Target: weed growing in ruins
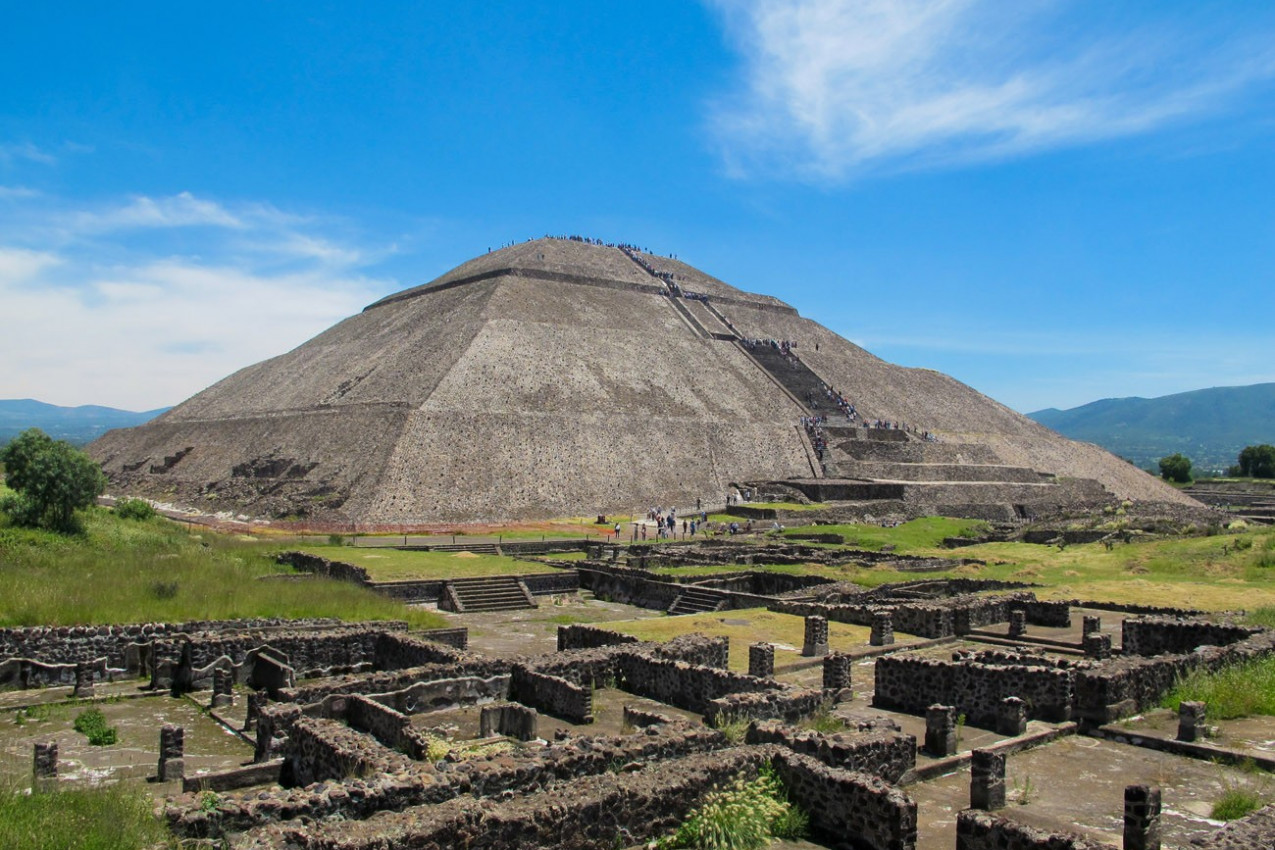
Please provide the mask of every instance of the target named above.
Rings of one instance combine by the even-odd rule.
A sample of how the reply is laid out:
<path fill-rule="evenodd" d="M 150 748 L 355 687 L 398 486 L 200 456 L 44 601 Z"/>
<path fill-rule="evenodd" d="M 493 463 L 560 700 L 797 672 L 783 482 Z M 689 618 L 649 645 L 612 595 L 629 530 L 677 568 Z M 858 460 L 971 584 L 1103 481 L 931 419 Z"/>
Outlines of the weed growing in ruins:
<path fill-rule="evenodd" d="M 1037 790 L 1030 775 L 1026 775 L 1021 782 L 1015 780 L 1013 787 L 1013 799 L 1019 805 L 1028 805 L 1032 802 Z"/>
<path fill-rule="evenodd" d="M 82 712 L 75 718 L 74 725 L 75 730 L 86 736 L 90 744 L 96 746 L 105 746 L 117 743 L 118 737 L 116 729 L 107 725 L 106 718 L 100 709 L 91 708 Z"/>
<path fill-rule="evenodd" d="M 135 848 L 165 846 L 166 831 L 161 822 L 152 815 L 152 801 L 145 793 L 116 784 L 93 788 L 72 789 L 36 794 L 20 793 L 18 789 L 0 785 L 0 847 L 34 850 L 60 850 L 71 847 L 99 850 L 135 850 Z"/>
<path fill-rule="evenodd" d="M 735 745 L 744 743 L 749 725 L 749 721 L 745 718 L 739 718 L 732 715 L 719 714 L 715 716 L 710 725 L 725 736 L 730 743 Z"/>
<path fill-rule="evenodd" d="M 960 749 L 965 729 L 967 717 L 965 713 L 960 713 L 956 719 L 955 730 L 956 746 L 958 750 Z"/>
<path fill-rule="evenodd" d="M 1275 658 L 1263 658 L 1228 666 L 1213 672 L 1198 669 L 1181 678 L 1161 704 L 1176 711 L 1182 700 L 1207 702 L 1210 717 L 1221 720 L 1257 715 L 1275 715 Z"/>
<path fill-rule="evenodd" d="M 210 790 L 203 790 L 199 797 L 199 809 L 201 812 L 208 813 L 215 811 L 220 803 L 220 797 L 217 792 Z"/>
<path fill-rule="evenodd" d="M 753 850 L 767 845 L 775 838 L 801 838 L 808 830 L 808 817 L 790 802 L 777 774 L 770 765 L 764 765 L 756 779 L 749 781 L 740 776 L 726 789 L 709 793 L 700 807 L 689 815 L 674 835 L 654 842 L 657 849 L 692 848 L 696 850 Z"/>
<path fill-rule="evenodd" d="M 1262 807 L 1263 803 L 1261 796 L 1255 792 L 1247 789 L 1235 788 L 1229 788 L 1215 801 L 1212 807 L 1210 817 L 1215 820 L 1229 821 L 1244 817 Z"/>
<path fill-rule="evenodd" d="M 831 734 L 845 731 L 845 724 L 843 720 L 832 713 L 830 707 L 825 704 L 815 713 L 800 723 L 801 728 L 827 734 Z"/>

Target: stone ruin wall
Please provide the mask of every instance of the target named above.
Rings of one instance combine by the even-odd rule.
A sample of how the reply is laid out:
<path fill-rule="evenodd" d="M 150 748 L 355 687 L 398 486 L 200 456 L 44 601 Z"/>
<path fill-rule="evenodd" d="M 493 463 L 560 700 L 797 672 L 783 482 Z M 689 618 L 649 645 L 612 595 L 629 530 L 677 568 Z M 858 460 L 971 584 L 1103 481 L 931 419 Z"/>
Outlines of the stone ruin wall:
<path fill-rule="evenodd" d="M 1122 650 L 1125 655 L 1147 656 L 1188 653 L 1202 645 L 1223 646 L 1245 640 L 1260 632 L 1260 628 L 1213 622 L 1192 618 L 1126 618 L 1122 624 Z"/>
<path fill-rule="evenodd" d="M 1029 718 L 1060 722 L 1071 719 L 1074 698 L 1076 672 L 1072 670 L 1020 665 L 991 665 L 968 661 L 960 662 L 902 656 L 884 656 L 876 662 L 874 706 L 913 713 L 923 713 L 932 703 L 952 706 L 973 725 L 995 728 L 1003 700 L 1011 695 L 1026 701 Z"/>

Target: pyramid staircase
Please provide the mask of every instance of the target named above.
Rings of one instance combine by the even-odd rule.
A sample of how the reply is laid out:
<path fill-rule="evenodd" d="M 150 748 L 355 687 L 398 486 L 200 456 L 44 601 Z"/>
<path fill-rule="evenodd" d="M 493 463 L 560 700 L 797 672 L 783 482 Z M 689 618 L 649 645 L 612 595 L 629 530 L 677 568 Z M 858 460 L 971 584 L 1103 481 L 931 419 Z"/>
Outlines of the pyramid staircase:
<path fill-rule="evenodd" d="M 530 609 L 538 607 L 533 596 L 523 581 L 513 576 L 489 576 L 484 577 L 456 579 L 446 582 L 443 592 L 440 596 L 439 607 L 459 613 L 466 613 Z"/>
<path fill-rule="evenodd" d="M 667 610 L 668 615 L 680 615 L 713 612 L 721 610 L 725 603 L 725 599 L 710 591 L 692 586 L 685 586 Z"/>

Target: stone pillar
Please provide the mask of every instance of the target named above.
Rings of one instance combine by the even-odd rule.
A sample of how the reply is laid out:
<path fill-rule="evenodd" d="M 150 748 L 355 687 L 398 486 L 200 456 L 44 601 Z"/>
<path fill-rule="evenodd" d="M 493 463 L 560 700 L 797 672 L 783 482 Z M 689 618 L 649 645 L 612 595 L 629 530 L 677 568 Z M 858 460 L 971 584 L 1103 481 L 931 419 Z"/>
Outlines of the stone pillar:
<path fill-rule="evenodd" d="M 928 707 L 926 715 L 926 728 L 924 742 L 924 749 L 930 756 L 939 757 L 954 755 L 957 749 L 956 732 L 956 711 L 954 707 L 935 704 Z"/>
<path fill-rule="evenodd" d="M 1101 616 L 1085 615 L 1082 621 L 1082 635 L 1087 635 L 1101 631 Z"/>
<path fill-rule="evenodd" d="M 885 646 L 894 644 L 893 611 L 878 611 L 874 612 L 870 638 L 870 646 Z"/>
<path fill-rule="evenodd" d="M 95 694 L 93 671 L 90 665 L 84 662 L 78 662 L 75 666 L 75 681 L 73 694 L 74 698 L 92 698 Z"/>
<path fill-rule="evenodd" d="M 1195 701 L 1181 701 L 1179 709 L 1179 722 L 1177 739 L 1181 741 L 1192 742 L 1206 735 L 1206 703 Z"/>
<path fill-rule="evenodd" d="M 1161 808 L 1161 789 L 1143 785 L 1132 785 L 1125 788 L 1123 850 L 1161 850 L 1160 816 Z"/>
<path fill-rule="evenodd" d="M 774 656 L 775 650 L 772 644 L 765 642 L 758 642 L 749 646 L 749 663 L 748 672 L 750 676 L 761 678 L 771 678 L 774 674 Z"/>
<path fill-rule="evenodd" d="M 1086 657 L 1098 660 L 1110 658 L 1112 654 L 1111 635 L 1103 633 L 1091 633 L 1083 637 L 1083 646 Z"/>
<path fill-rule="evenodd" d="M 802 655 L 808 657 L 825 656 L 828 652 L 828 626 L 826 617 L 815 615 L 805 616 L 805 637 Z"/>
<path fill-rule="evenodd" d="M 972 753 L 970 795 L 970 808 L 990 811 L 1004 807 L 1006 799 L 1005 779 L 1006 769 L 1006 758 L 1004 754 L 985 749 L 974 749 Z"/>
<path fill-rule="evenodd" d="M 852 686 L 852 659 L 850 655 L 844 653 L 834 652 L 826 656 L 823 663 L 823 689 L 834 694 L 849 690 Z"/>
<path fill-rule="evenodd" d="M 1016 637 L 1020 637 L 1026 634 L 1026 612 L 1022 609 L 1012 609 L 1010 613 L 1008 636 L 1012 638 Z"/>
<path fill-rule="evenodd" d="M 1000 704 L 997 719 L 997 733 L 1006 736 L 1018 736 L 1026 733 L 1027 723 L 1026 703 L 1022 699 L 1010 696 L 1003 699 Z"/>
<path fill-rule="evenodd" d="M 490 705 L 481 707 L 479 738 L 484 739 L 493 737 L 499 734 L 500 718 L 502 707 L 498 705 Z"/>
<path fill-rule="evenodd" d="M 184 777 L 184 728 L 171 724 L 165 724 L 160 731 L 159 757 L 157 773 L 160 782 L 181 781 Z"/>
<path fill-rule="evenodd" d="M 249 693 L 247 697 L 247 710 L 243 730 L 246 731 L 252 731 L 256 729 L 261 708 L 268 702 L 268 696 L 266 690 L 257 690 Z"/>
<path fill-rule="evenodd" d="M 58 744 L 54 742 L 38 742 L 34 744 L 33 761 L 33 791 L 40 792 L 51 791 L 56 788 L 58 777 Z"/>
<path fill-rule="evenodd" d="M 221 667 L 213 669 L 213 685 L 212 708 L 221 708 L 233 705 L 233 688 L 231 671 Z"/>

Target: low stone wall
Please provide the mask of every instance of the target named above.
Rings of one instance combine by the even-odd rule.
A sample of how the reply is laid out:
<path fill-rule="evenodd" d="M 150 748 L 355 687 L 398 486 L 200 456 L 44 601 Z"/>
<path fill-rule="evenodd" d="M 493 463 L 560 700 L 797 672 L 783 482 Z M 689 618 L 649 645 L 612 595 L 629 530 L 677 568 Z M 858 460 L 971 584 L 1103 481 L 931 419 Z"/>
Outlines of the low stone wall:
<path fill-rule="evenodd" d="M 334 720 L 301 716 L 295 719 L 291 727 L 285 752 L 288 761 L 287 770 L 292 782 L 303 785 L 330 779 L 342 779 L 353 776 L 361 777 L 408 771 L 415 764 L 411 759 L 381 744 L 367 735 L 361 734 Z"/>
<path fill-rule="evenodd" d="M 775 682 L 719 669 L 688 664 L 684 662 L 650 657 L 632 652 L 617 656 L 617 667 L 620 674 L 619 686 L 628 692 L 647 697 L 694 712 L 703 713 L 708 709 L 710 702 L 730 694 L 775 690 L 779 687 Z"/>
<path fill-rule="evenodd" d="M 198 796 L 189 793 L 168 801 L 163 815 L 178 837 L 209 838 L 291 819 L 366 818 L 377 812 L 443 802 L 461 795 L 485 796 L 533 791 L 553 782 L 609 772 L 617 765 L 655 762 L 718 750 L 729 745 L 720 732 L 686 724 L 655 725 L 634 735 L 590 737 L 586 743 L 570 739 L 539 750 L 495 756 L 452 764 L 445 772 L 422 762 L 410 762 L 402 771 L 339 783 L 331 781 L 262 794 L 256 791 L 225 795 L 215 810 L 205 811 Z M 282 715 L 290 715 L 294 723 L 300 716 L 299 708 L 288 705 Z M 344 729 L 340 725 L 327 721 L 309 730 Z M 281 718 L 276 706 L 273 715 L 263 711 L 263 720 L 270 724 Z M 290 776 L 284 779 L 295 785 Z"/>
<path fill-rule="evenodd" d="M 90 626 L 18 627 L 0 629 L 0 660 L 11 657 L 35 660 L 48 664 L 71 664 L 105 657 L 110 668 L 126 668 L 126 652 L 129 645 L 146 644 L 188 634 L 249 630 L 266 631 L 285 629 L 294 631 L 311 628 L 330 628 L 342 625 L 341 621 L 329 618 L 293 620 L 277 618 L 256 619 Z M 406 627 L 406 623 L 388 624 L 384 628 Z"/>
<path fill-rule="evenodd" d="M 369 698 L 407 716 L 507 699 L 510 692 L 510 674 L 490 677 L 466 677 L 420 681 L 401 689 L 386 693 L 371 694 Z"/>
<path fill-rule="evenodd" d="M 581 587 L 591 590 L 597 597 L 648 609 L 667 610 L 683 590 L 675 583 L 655 580 L 650 573 L 643 570 L 620 567 L 602 567 L 592 564 L 578 568 L 578 573 Z"/>
<path fill-rule="evenodd" d="M 544 713 L 578 724 L 593 723 L 592 688 L 579 685 L 562 678 L 535 671 L 523 665 L 514 665 L 510 685 L 510 698 Z"/>
<path fill-rule="evenodd" d="M 960 812 L 957 817 L 956 850 L 1120 850 L 1113 845 L 1092 840 L 1076 834 L 1048 832 L 989 813 L 971 809 Z"/>
<path fill-rule="evenodd" d="M 729 668 L 729 637 L 711 637 L 698 632 L 678 636 L 665 643 L 657 645 L 653 648 L 654 657 L 685 662 L 691 664 L 724 670 Z"/>
<path fill-rule="evenodd" d="M 1260 628 L 1194 619 L 1155 617 L 1139 617 L 1122 620 L 1122 652 L 1126 655 L 1148 656 L 1187 653 L 1200 646 L 1224 646 L 1244 640 L 1261 631 Z"/>
<path fill-rule="evenodd" d="M 796 723 L 815 714 L 824 706 L 827 698 L 822 690 L 787 687 L 775 690 L 756 692 L 733 693 L 709 701 L 703 712 L 706 723 L 716 726 L 726 722 L 775 719 L 790 723 Z"/>
<path fill-rule="evenodd" d="M 1076 678 L 1076 714 L 1079 719 L 1101 725 L 1111 722 L 1157 704 L 1178 678 L 1197 668 L 1215 670 L 1228 665 L 1275 654 L 1275 631 L 1263 631 L 1248 638 L 1225 646 L 1201 646 L 1191 653 L 1150 657 L 1128 656 L 1109 660 L 1094 669 L 1078 671 Z"/>
<path fill-rule="evenodd" d="M 639 643 L 638 639 L 632 636 L 588 625 L 571 624 L 557 627 L 557 645 L 558 651 Z"/>
<path fill-rule="evenodd" d="M 468 627 L 456 627 L 454 628 L 442 628 L 426 630 L 416 633 L 425 639 L 461 650 L 468 649 Z"/>
<path fill-rule="evenodd" d="M 385 815 L 368 822 L 354 821 L 268 828 L 237 843 L 241 850 L 265 850 L 269 848 L 376 850 L 387 847 L 464 847 L 473 850 L 513 850 L 517 848 L 553 846 L 565 850 L 603 850 L 636 844 L 672 831 L 714 787 L 724 785 L 738 775 L 755 776 L 767 754 L 757 748 L 744 748 L 696 756 L 630 773 L 594 775 L 578 779 L 568 787 L 552 788 L 536 795 L 504 801 L 457 799 L 435 806 Z"/>
<path fill-rule="evenodd" d="M 949 661 L 896 655 L 879 658 L 875 666 L 875 691 L 873 703 L 876 707 L 921 713 L 934 703 L 952 706 L 972 724 L 995 729 L 1002 699 L 1012 696 L 1025 700 L 1028 717 L 1056 722 L 1068 721 L 1072 715 L 1077 673 L 1074 669 L 1027 665 L 990 665 L 967 660 Z"/>
<path fill-rule="evenodd" d="M 1030 622 L 1033 615 L 1051 626 L 1062 619 L 1055 604 L 1038 602 L 1030 591 L 985 597 L 964 594 L 947 598 L 909 602 L 881 599 L 868 594 L 862 603 L 776 602 L 767 606 L 772 611 L 802 616 L 820 615 L 832 621 L 870 627 L 876 612 L 889 609 L 892 613 L 894 630 L 927 638 L 938 638 L 968 633 L 972 629 L 1009 620 L 1009 611 L 1015 608 L 1028 609 Z"/>
<path fill-rule="evenodd" d="M 433 664 L 457 663 L 465 658 L 463 652 L 451 646 L 426 638 L 406 633 L 384 632 L 376 636 L 372 660 L 378 670 L 388 671 Z"/>
<path fill-rule="evenodd" d="M 241 668 L 255 650 L 265 647 L 271 648 L 276 658 L 287 658 L 287 663 L 301 677 L 311 677 L 375 666 L 377 645 L 386 632 L 384 628 L 359 625 L 345 628 L 298 632 L 282 631 L 268 633 L 256 631 L 199 634 L 179 639 L 180 659 L 172 673 L 172 686 L 175 691 L 182 692 L 201 687 L 210 667 L 224 657 L 232 667 Z M 237 669 L 237 679 L 246 680 L 248 670 Z M 430 644 L 440 650 L 453 651 L 438 644 Z"/>
<path fill-rule="evenodd" d="M 361 695 L 354 695 L 342 698 L 345 702 L 345 722 L 351 728 L 368 733 L 386 747 L 401 751 L 408 742 L 405 734 L 412 724 L 408 716 L 390 707 Z M 418 758 L 417 754 L 411 754 L 413 758 Z"/>
<path fill-rule="evenodd" d="M 494 658 L 471 658 L 452 664 L 435 664 L 384 672 L 370 672 L 323 677 L 279 692 L 278 698 L 283 701 L 302 703 L 313 703 L 329 695 L 341 693 L 383 694 L 402 690 L 418 682 L 472 678 L 489 678 L 495 676 L 508 676 L 514 664 L 510 660 Z"/>
<path fill-rule="evenodd" d="M 862 734 L 837 733 L 826 734 L 810 730 L 803 730 L 774 721 L 758 721 L 750 724 L 746 739 L 749 744 L 773 743 L 814 758 L 821 763 L 831 767 L 873 775 L 895 783 L 916 764 L 916 737 L 896 732 L 881 732 Z"/>
<path fill-rule="evenodd" d="M 914 850 L 917 839 L 917 805 L 903 791 L 877 777 L 827 766 L 806 755 L 782 749 L 771 760 L 784 783 L 791 799 L 809 814 L 812 831 L 817 835 L 839 842 L 846 841 L 871 850 Z"/>

